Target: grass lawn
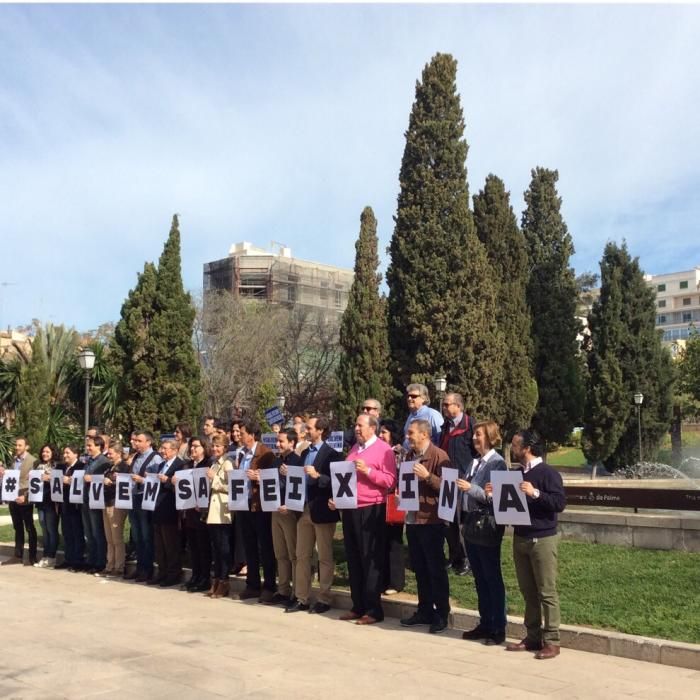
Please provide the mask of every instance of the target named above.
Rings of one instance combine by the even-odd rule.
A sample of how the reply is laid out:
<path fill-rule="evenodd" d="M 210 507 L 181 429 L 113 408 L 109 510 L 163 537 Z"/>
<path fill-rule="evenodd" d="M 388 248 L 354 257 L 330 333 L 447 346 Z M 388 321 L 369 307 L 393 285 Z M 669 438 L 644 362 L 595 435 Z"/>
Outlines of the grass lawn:
<path fill-rule="evenodd" d="M 572 447 L 561 447 L 554 452 L 549 452 L 547 455 L 547 463 L 554 466 L 585 467 L 586 463 L 586 460 L 581 449 Z"/>
<path fill-rule="evenodd" d="M 700 643 L 700 596 L 698 590 L 700 554 L 671 551 L 662 551 L 562 541 L 559 550 L 559 590 L 563 623 L 606 629 L 627 633 L 694 643 Z M 512 538 L 505 537 L 502 549 L 502 565 L 507 594 L 508 613 L 522 616 L 524 609 L 515 574 L 512 558 Z M 477 610 L 477 600 L 472 576 L 459 577 L 450 573 L 450 592 L 455 606 Z M 348 588 L 347 569 L 342 541 L 336 540 L 336 585 Z M 416 593 L 415 578 L 408 570 L 406 592 Z"/>

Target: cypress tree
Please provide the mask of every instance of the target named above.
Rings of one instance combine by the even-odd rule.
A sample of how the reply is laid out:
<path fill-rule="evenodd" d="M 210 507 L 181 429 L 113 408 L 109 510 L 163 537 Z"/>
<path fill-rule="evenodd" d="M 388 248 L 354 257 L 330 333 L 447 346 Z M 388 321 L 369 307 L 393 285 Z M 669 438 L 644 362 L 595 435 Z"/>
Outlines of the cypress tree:
<path fill-rule="evenodd" d="M 530 355 L 532 346 L 530 314 L 526 300 L 526 291 L 529 268 L 524 238 L 519 228 L 504 182 L 491 173 L 486 179 L 484 189 L 474 196 L 474 218 L 477 235 L 485 248 L 489 266 L 496 290 L 496 305 L 499 327 L 498 340 L 503 349 L 496 355 L 503 358 L 501 382 L 495 398 L 498 403 L 498 409 L 493 416 L 501 425 L 506 443 L 516 431 L 529 424 L 537 402 L 537 388 L 532 376 Z"/>
<path fill-rule="evenodd" d="M 670 354 L 662 345 L 660 332 L 655 329 L 656 313 L 655 292 L 646 282 L 637 258 L 632 259 L 625 244 L 620 246 L 610 242 L 606 247 L 601 267 L 601 300 L 595 304 L 591 340 L 593 348 L 588 366 L 596 367 L 597 357 L 603 357 L 600 365 L 609 375 L 603 379 L 613 390 L 609 400 L 603 393 L 605 385 L 600 388 L 594 383 L 604 374 L 599 370 L 590 373 L 589 402 L 587 409 L 586 436 L 590 442 L 590 455 L 599 457 L 610 471 L 630 466 L 639 461 L 639 432 L 636 412 L 633 408 L 633 395 L 639 391 L 645 396 L 641 410 L 642 456 L 645 461 L 653 460 L 661 440 L 670 427 L 672 413 L 673 375 Z M 613 436 L 603 440 L 600 435 L 608 428 Z M 616 357 L 619 367 L 619 381 L 612 355 Z"/>
<path fill-rule="evenodd" d="M 619 355 L 623 331 L 623 320 L 621 251 L 613 243 L 607 243 L 601 263 L 601 283 L 600 296 L 594 303 L 588 320 L 591 334 L 591 348 L 587 356 L 588 382 L 584 418 L 584 429 L 582 445 L 586 458 L 593 463 L 606 460 L 616 448 L 631 410 L 630 401 L 625 391 Z"/>
<path fill-rule="evenodd" d="M 495 412 L 495 395 L 500 382 L 497 369 L 503 365 L 500 359 L 491 355 L 499 349 L 495 339 L 494 291 L 488 271 L 485 252 L 476 234 L 470 209 L 465 164 L 468 148 L 464 135 L 465 125 L 459 96 L 456 91 L 456 62 L 449 54 L 436 54 L 423 71 L 421 81 L 417 83 L 400 172 L 400 188 L 394 232 L 389 249 L 391 261 L 387 271 L 389 340 L 395 385 L 401 391 L 410 381 L 421 381 L 430 385 L 437 375 L 445 373 L 450 387 L 464 395 L 467 408 L 472 414 L 491 415 Z"/>
<path fill-rule="evenodd" d="M 569 265 L 569 260 L 574 251 L 572 240 L 560 211 L 562 201 L 555 190 L 559 172 L 539 167 L 532 170 L 532 180 L 525 194 L 526 209 L 522 217 L 522 230 L 525 238 L 530 270 L 527 292 L 527 301 L 531 311 L 531 335 L 533 342 L 533 370 L 538 389 L 538 402 L 532 424 L 547 442 L 564 443 L 581 417 L 584 397 L 577 337 L 582 325 L 576 317 L 577 296 L 574 272 Z"/>
<path fill-rule="evenodd" d="M 155 293 L 155 315 L 152 330 L 155 358 L 155 374 L 154 378 L 158 412 L 155 427 L 159 432 L 172 431 L 177 422 L 185 420 L 194 425 L 198 424 L 201 401 L 201 386 L 200 369 L 192 340 L 195 315 L 195 311 L 190 294 L 184 290 L 181 274 L 180 236 L 178 216 L 174 214 L 169 235 L 159 260 Z"/>
<path fill-rule="evenodd" d="M 391 389 L 391 380 L 387 367 L 389 351 L 385 303 L 379 293 L 380 276 L 377 272 L 379 261 L 378 254 L 377 223 L 371 207 L 365 207 L 361 215 L 359 237 L 355 245 L 356 252 L 353 282 L 350 289 L 348 303 L 341 320 L 340 333 L 341 354 L 337 374 L 339 388 L 336 405 L 339 424 L 344 427 L 352 425 L 361 402 L 371 397 L 386 405 Z"/>
<path fill-rule="evenodd" d="M 119 398 L 116 416 L 116 424 L 125 437 L 134 429 L 155 430 L 158 412 L 158 395 L 155 380 L 155 354 L 152 333 L 156 312 L 155 307 L 157 272 L 153 263 L 147 262 L 138 277 L 137 284 L 129 293 L 121 308 L 121 315 L 110 344 L 111 350 L 109 357 L 115 373 L 119 378 Z"/>

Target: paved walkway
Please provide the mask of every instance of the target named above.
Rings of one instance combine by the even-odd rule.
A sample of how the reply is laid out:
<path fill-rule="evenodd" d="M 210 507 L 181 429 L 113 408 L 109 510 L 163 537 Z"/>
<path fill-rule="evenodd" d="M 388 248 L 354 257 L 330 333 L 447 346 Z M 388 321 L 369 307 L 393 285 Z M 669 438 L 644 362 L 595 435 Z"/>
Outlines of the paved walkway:
<path fill-rule="evenodd" d="M 0 670 L 0 698 L 149 698 L 317 698 L 327 700 L 346 698 L 414 698 L 463 696 L 485 698 L 630 698 L 696 700 L 700 686 L 700 672 L 568 650 L 552 661 L 537 661 L 528 653 L 518 654 L 461 640 L 454 630 L 434 637 L 425 631 L 403 630 L 394 619 L 378 626 L 363 628 L 335 620 L 336 615 L 283 614 L 282 609 L 234 600 L 210 600 L 201 595 L 116 581 L 105 581 L 81 574 L 14 566 L 0 568 L 2 663 Z"/>

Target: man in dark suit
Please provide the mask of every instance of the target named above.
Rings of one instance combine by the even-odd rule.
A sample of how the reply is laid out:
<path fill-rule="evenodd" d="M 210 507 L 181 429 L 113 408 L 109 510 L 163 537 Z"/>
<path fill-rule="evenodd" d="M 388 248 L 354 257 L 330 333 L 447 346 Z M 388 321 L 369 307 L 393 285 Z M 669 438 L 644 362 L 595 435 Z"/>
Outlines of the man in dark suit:
<path fill-rule="evenodd" d="M 447 453 L 454 468 L 458 468 L 460 477 L 465 480 L 468 476 L 473 460 L 479 457 L 473 443 L 473 434 L 476 420 L 465 412 L 463 399 L 461 395 L 455 392 L 448 392 L 442 400 L 442 413 L 445 420 L 442 426 L 438 444 L 442 450 Z M 462 529 L 462 517 L 461 508 L 458 508 L 452 521 L 447 528 L 446 533 L 449 555 L 449 563 L 456 574 L 460 576 L 467 575 L 470 571 Z"/>
<path fill-rule="evenodd" d="M 241 600 L 256 598 L 262 603 L 271 603 L 276 591 L 275 575 L 276 565 L 272 536 L 271 513 L 263 511 L 260 500 L 259 470 L 273 467 L 274 453 L 260 441 L 261 430 L 258 423 L 250 418 L 239 420 L 239 425 L 242 447 L 239 457 L 238 467 L 245 471 L 250 481 L 249 510 L 237 512 L 235 517 L 241 520 L 247 566 L 246 587 L 239 596 Z M 263 579 L 261 582 L 260 569 L 261 563 L 263 568 Z"/>
<path fill-rule="evenodd" d="M 172 476 L 185 467 L 185 463 L 177 456 L 178 448 L 175 440 L 166 439 L 162 442 L 159 452 L 163 460 L 158 467 L 158 477 L 161 483 L 155 507 L 153 513 L 153 530 L 155 555 L 158 571 L 157 576 L 152 576 L 148 581 L 149 586 L 158 584 L 162 587 L 167 587 L 179 584 L 182 574 L 180 539 L 178 529 L 178 514 L 175 503 L 175 494 Z"/>
<path fill-rule="evenodd" d="M 84 489 L 82 512 L 82 518 L 83 528 L 87 542 L 87 558 L 86 569 L 87 573 L 98 574 L 104 571 L 107 560 L 107 546 L 104 530 L 103 509 L 89 509 L 89 486 Z M 103 475 L 110 465 L 109 460 L 103 455 L 104 441 L 102 436 L 87 437 L 86 444 L 88 459 L 85 469 L 85 483 L 90 485 L 93 475 Z"/>
<path fill-rule="evenodd" d="M 330 424 L 327 418 L 318 416 L 309 419 L 306 424 L 306 435 L 311 444 L 301 454 L 302 463 L 305 467 L 307 497 L 304 511 L 297 524 L 297 559 L 295 588 L 296 602 L 285 609 L 285 612 L 307 611 L 311 613 L 324 613 L 330 610 L 331 590 L 334 574 L 333 539 L 339 517 L 339 512 L 330 510 L 328 503 L 332 496 L 330 468 L 331 462 L 342 460 L 342 455 L 329 446 L 324 442 L 330 431 Z M 318 602 L 311 606 L 309 601 L 312 577 L 311 564 L 314 543 L 318 547 L 320 589 Z"/>
<path fill-rule="evenodd" d="M 15 456 L 13 468 L 19 472 L 18 496 L 16 501 L 10 501 L 9 508 L 15 533 L 15 541 L 14 556 L 6 560 L 3 565 L 19 564 L 23 562 L 24 546 L 24 532 L 26 527 L 29 544 L 29 557 L 28 564 L 33 565 L 37 559 L 37 533 L 33 520 L 34 506 L 28 502 L 28 484 L 29 471 L 33 469 L 37 459 L 28 452 L 29 446 L 25 437 L 20 436 L 15 439 Z M 0 477 L 5 470 L 0 464 Z"/>

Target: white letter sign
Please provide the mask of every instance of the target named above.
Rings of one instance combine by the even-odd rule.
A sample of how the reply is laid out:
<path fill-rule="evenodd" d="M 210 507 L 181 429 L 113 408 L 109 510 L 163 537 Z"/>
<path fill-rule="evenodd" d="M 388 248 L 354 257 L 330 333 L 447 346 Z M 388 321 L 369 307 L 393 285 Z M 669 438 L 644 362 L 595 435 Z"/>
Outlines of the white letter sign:
<path fill-rule="evenodd" d="M 51 501 L 55 503 L 63 503 L 63 471 L 56 469 L 51 469 L 50 480 Z"/>
<path fill-rule="evenodd" d="M 75 470 L 72 474 L 69 497 L 69 503 L 74 504 L 84 504 L 84 490 L 85 484 L 84 480 L 85 470 Z"/>
<path fill-rule="evenodd" d="M 41 469 L 30 470 L 28 476 L 29 485 L 28 502 L 31 503 L 41 503 L 43 500 L 43 484 L 42 477 L 45 472 Z"/>
<path fill-rule="evenodd" d="M 196 507 L 196 497 L 194 489 L 193 476 L 193 469 L 185 469 L 177 472 L 177 483 L 175 488 L 176 498 L 176 510 L 184 510 Z"/>
<path fill-rule="evenodd" d="M 93 473 L 89 487 L 89 509 L 97 509 L 104 510 L 105 507 L 104 502 L 104 475 L 94 475 Z"/>
<path fill-rule="evenodd" d="M 418 511 L 420 507 L 419 498 L 419 481 L 417 476 L 413 471 L 416 460 L 412 461 L 404 462 L 400 464 L 398 483 L 399 504 L 396 508 L 401 511 Z"/>
<path fill-rule="evenodd" d="M 285 504 L 289 511 L 303 512 L 306 499 L 306 476 L 303 466 L 296 466 L 287 465 L 287 472 L 285 494 Z"/>
<path fill-rule="evenodd" d="M 335 462 L 330 464 L 332 496 L 337 509 L 357 509 L 357 474 L 354 462 L 345 462 Z"/>
<path fill-rule="evenodd" d="M 439 496 L 438 517 L 443 520 L 451 523 L 454 518 L 458 501 L 460 500 L 456 484 L 458 476 L 458 470 L 444 467 L 442 471 L 440 490 Z"/>
<path fill-rule="evenodd" d="M 259 469 L 259 480 L 261 507 L 264 512 L 275 512 L 279 509 L 281 502 L 279 480 L 279 471 L 275 468 Z"/>
<path fill-rule="evenodd" d="M 228 473 L 228 507 L 229 511 L 249 511 L 248 495 L 249 491 L 249 480 L 243 469 L 234 469 Z"/>
<path fill-rule="evenodd" d="M 519 485 L 522 481 L 522 471 L 494 471 L 491 475 L 491 482 L 493 486 L 493 504 L 495 520 L 499 525 L 522 525 L 529 526 L 531 522 L 525 494 L 520 490 Z"/>
<path fill-rule="evenodd" d="M 12 469 L 6 469 L 2 478 L 2 485 L 3 501 L 8 502 L 16 501 L 19 489 L 20 470 Z"/>
<path fill-rule="evenodd" d="M 133 481 L 130 473 L 118 473 L 116 476 L 116 484 L 115 507 L 119 509 L 130 510 L 133 508 L 132 497 L 132 487 Z"/>
<path fill-rule="evenodd" d="M 142 510 L 147 511 L 154 511 L 158 496 L 161 484 L 157 474 L 147 473 L 145 476 L 144 488 L 142 502 Z"/>
<path fill-rule="evenodd" d="M 210 495 L 210 482 L 206 475 L 208 470 L 205 466 L 204 468 L 196 468 L 192 470 L 193 476 L 193 481 L 197 507 L 203 509 L 207 509 L 209 505 Z"/>

